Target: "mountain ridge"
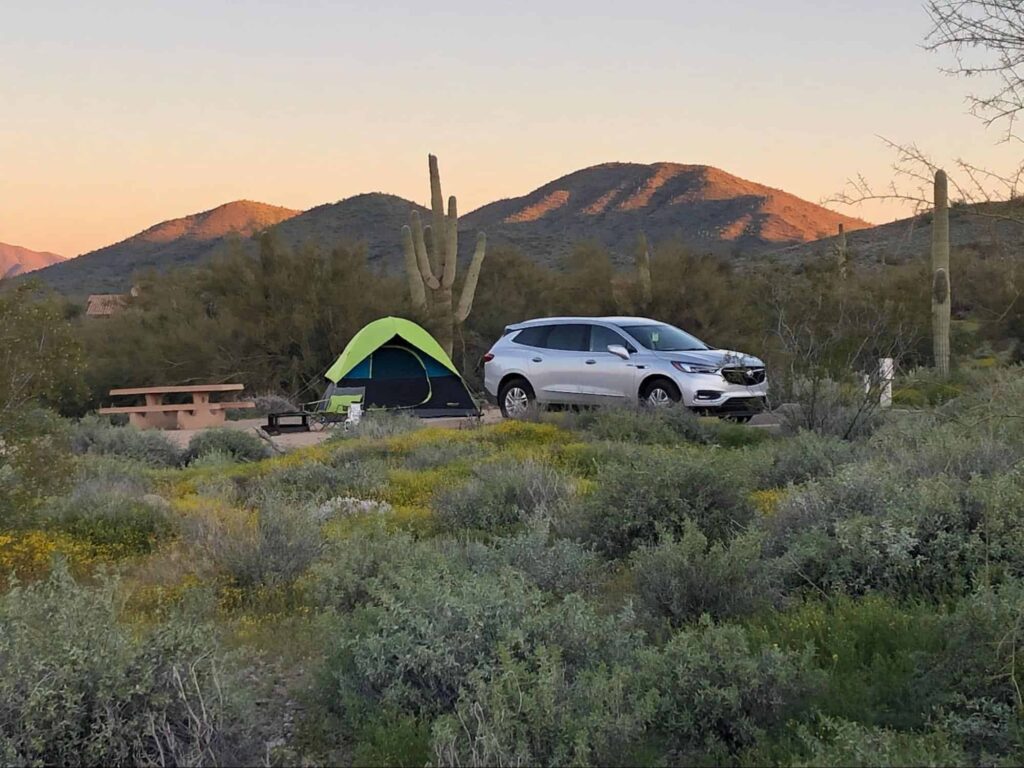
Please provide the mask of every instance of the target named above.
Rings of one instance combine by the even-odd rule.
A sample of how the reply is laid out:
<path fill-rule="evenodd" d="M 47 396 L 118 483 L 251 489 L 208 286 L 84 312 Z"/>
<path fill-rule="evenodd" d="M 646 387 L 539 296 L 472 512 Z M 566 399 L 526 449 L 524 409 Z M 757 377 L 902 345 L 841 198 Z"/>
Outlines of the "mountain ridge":
<path fill-rule="evenodd" d="M 522 196 L 507 198 L 483 205 L 459 218 L 461 231 L 486 230 L 491 243 L 516 245 L 529 257 L 543 264 L 557 264 L 579 241 L 596 240 L 608 248 L 617 264 L 628 264 L 638 236 L 644 232 L 653 243 L 674 238 L 701 252 L 753 256 L 834 233 L 841 222 L 849 232 L 871 226 L 867 222 L 831 211 L 786 192 L 738 177 L 712 166 L 663 162 L 651 164 L 614 162 L 595 165 L 566 174 Z M 162 222 L 120 242 L 39 271 L 39 276 L 64 293 L 128 290 L 133 272 L 199 263 L 213 257 L 232 235 L 241 239 L 247 251 L 257 250 L 249 236 L 268 231 L 285 246 L 330 249 L 341 243 L 361 244 L 371 266 L 391 273 L 403 268 L 400 231 L 414 209 L 428 215 L 426 206 L 382 191 L 355 195 L 302 212 L 250 201 L 235 201 L 201 213 Z M 460 237 L 460 257 L 467 258 L 474 237 Z"/>
<path fill-rule="evenodd" d="M 0 243 L 0 277 L 12 277 L 32 272 L 63 261 L 65 257 L 54 253 L 43 251 L 35 251 L 21 246 L 4 243 Z"/>

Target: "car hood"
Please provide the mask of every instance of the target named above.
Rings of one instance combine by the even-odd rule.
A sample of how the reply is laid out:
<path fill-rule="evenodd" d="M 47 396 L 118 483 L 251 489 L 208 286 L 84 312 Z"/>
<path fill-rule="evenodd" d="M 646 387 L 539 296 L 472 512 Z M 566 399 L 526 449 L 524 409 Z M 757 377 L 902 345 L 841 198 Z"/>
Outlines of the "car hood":
<path fill-rule="evenodd" d="M 670 361 L 675 361 L 692 364 L 720 367 L 736 366 L 751 367 L 763 367 L 764 363 L 759 358 L 739 352 L 728 350 L 712 349 L 681 352 L 668 352 L 660 351 L 655 353 L 659 358 Z"/>

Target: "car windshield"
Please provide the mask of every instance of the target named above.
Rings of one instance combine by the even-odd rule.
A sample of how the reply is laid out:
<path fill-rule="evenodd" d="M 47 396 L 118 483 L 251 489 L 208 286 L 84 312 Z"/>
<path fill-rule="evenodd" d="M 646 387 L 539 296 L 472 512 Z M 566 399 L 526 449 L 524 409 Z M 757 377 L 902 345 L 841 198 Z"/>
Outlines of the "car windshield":
<path fill-rule="evenodd" d="M 656 351 L 692 351 L 710 349 L 707 345 L 695 337 L 671 325 L 661 323 L 646 325 L 628 325 L 618 326 L 633 337 L 645 348 Z"/>

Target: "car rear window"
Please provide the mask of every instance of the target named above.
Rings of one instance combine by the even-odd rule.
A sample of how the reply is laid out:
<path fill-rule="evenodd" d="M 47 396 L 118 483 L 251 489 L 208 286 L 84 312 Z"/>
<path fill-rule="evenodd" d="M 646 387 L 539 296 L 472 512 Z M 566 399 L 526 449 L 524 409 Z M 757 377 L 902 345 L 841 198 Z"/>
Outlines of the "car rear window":
<path fill-rule="evenodd" d="M 521 330 L 513 339 L 514 343 L 536 347 L 543 347 L 551 326 L 534 326 Z"/>
<path fill-rule="evenodd" d="M 550 349 L 568 351 L 585 351 L 589 350 L 590 326 L 585 324 L 566 324 L 552 326 L 543 347 Z"/>

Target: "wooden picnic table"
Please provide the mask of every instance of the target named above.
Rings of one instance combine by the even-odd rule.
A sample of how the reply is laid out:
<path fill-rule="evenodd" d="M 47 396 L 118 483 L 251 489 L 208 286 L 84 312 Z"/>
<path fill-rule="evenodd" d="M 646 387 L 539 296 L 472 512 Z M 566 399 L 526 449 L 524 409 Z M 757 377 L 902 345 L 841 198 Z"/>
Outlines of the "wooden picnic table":
<path fill-rule="evenodd" d="M 111 397 L 144 397 L 145 405 L 107 407 L 99 409 L 99 414 L 128 414 L 131 425 L 143 429 L 199 429 L 221 425 L 225 422 L 225 411 L 229 409 L 243 409 L 256 407 L 254 402 L 233 400 L 211 401 L 211 394 L 240 392 L 245 389 L 243 384 L 205 384 L 199 385 L 138 387 L 113 389 L 109 393 Z M 171 394 L 190 395 L 190 403 L 164 403 L 164 397 Z"/>

